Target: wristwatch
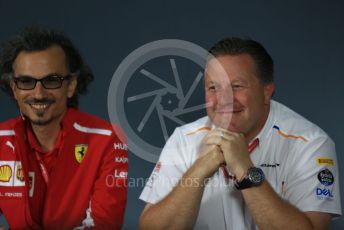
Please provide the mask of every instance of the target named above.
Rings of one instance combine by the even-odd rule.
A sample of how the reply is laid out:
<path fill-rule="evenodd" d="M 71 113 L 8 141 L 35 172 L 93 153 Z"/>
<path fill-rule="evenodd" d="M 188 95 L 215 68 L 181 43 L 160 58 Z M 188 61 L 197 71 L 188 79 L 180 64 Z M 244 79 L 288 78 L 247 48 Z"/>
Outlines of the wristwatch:
<path fill-rule="evenodd" d="M 239 190 L 261 185 L 265 179 L 264 173 L 263 173 L 262 169 L 255 167 L 250 167 L 247 172 L 247 174 L 241 182 L 240 180 L 240 182 L 236 180 L 234 183 L 236 188 Z"/>

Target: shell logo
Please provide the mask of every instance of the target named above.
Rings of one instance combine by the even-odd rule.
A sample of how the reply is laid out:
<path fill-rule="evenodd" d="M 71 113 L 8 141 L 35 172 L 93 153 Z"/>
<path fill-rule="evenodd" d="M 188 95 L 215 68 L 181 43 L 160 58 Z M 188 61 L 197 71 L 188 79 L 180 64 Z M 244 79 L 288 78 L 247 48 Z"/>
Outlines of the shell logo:
<path fill-rule="evenodd" d="M 8 165 L 3 165 L 1 166 L 0 167 L 0 182 L 9 182 L 12 176 L 12 168 Z"/>

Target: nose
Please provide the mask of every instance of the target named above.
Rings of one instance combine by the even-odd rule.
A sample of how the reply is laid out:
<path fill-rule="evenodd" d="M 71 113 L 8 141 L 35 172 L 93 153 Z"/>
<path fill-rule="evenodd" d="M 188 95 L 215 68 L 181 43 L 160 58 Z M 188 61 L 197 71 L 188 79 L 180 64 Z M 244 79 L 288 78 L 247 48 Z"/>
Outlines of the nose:
<path fill-rule="evenodd" d="M 36 99 L 40 99 L 45 97 L 46 91 L 46 90 L 43 86 L 41 82 L 37 82 L 35 88 L 33 90 L 33 95 Z"/>
<path fill-rule="evenodd" d="M 220 90 L 222 91 L 218 92 L 217 97 L 217 103 L 221 105 L 228 105 L 233 104 L 233 100 L 234 100 L 232 91 L 227 89 L 225 90 Z"/>

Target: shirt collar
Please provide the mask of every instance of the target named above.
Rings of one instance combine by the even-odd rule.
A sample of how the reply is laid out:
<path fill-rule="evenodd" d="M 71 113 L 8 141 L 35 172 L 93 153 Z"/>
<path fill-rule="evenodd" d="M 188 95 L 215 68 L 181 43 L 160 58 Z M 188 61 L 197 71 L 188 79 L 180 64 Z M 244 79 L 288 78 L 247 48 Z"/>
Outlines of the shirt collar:
<path fill-rule="evenodd" d="M 252 141 L 256 139 L 257 137 L 260 141 L 260 142 L 265 139 L 272 130 L 273 125 L 274 121 L 275 111 L 274 101 L 272 99 L 270 102 L 270 108 L 268 117 L 263 127 L 259 133 L 258 133 L 256 137 L 252 139 Z"/>
<path fill-rule="evenodd" d="M 275 113 L 275 103 L 272 99 L 270 102 L 270 108 L 268 117 L 263 127 L 257 135 L 250 141 L 249 145 L 251 145 L 257 138 L 259 141 L 259 143 L 266 138 L 271 131 L 273 126 Z M 208 115 L 208 118 L 206 122 L 206 126 L 210 128 L 210 129 L 214 129 L 215 127 Z"/>
<path fill-rule="evenodd" d="M 64 137 L 65 136 L 68 129 L 68 124 L 71 119 L 72 119 L 73 115 L 73 110 L 75 110 L 76 109 L 68 108 L 61 122 L 61 129 L 55 142 L 55 145 L 53 151 L 59 149 L 61 147 Z M 31 149 L 41 153 L 43 153 L 43 151 L 34 134 L 32 128 L 31 124 L 28 119 L 25 121 L 27 139 Z"/>

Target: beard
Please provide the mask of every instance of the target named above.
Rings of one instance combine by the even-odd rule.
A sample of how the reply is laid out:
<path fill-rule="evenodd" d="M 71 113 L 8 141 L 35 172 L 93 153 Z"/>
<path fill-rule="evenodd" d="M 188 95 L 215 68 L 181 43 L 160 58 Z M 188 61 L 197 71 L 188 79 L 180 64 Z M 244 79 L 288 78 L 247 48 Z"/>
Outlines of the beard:
<path fill-rule="evenodd" d="M 35 113 L 38 118 L 34 119 L 30 118 L 30 116 L 21 110 L 20 109 L 20 113 L 23 118 L 24 119 L 29 120 L 32 125 L 44 126 L 50 124 L 53 120 L 53 118 L 44 118 L 44 112 L 41 112 Z"/>
<path fill-rule="evenodd" d="M 51 123 L 53 119 L 51 118 L 49 119 L 36 119 L 34 120 L 30 119 L 31 124 L 40 126 L 44 126 L 49 124 Z"/>
<path fill-rule="evenodd" d="M 33 113 L 39 118 L 30 118 L 30 116 L 22 111 L 21 110 L 22 115 L 24 115 L 33 125 L 44 126 L 49 124 L 55 119 L 52 117 L 48 118 L 44 118 L 45 114 L 45 112 L 43 111 L 37 111 Z M 30 98 L 30 99 L 25 100 L 24 103 L 29 104 L 36 104 L 43 103 L 50 104 L 50 105 L 56 102 L 54 99 L 43 98 L 41 99 Z M 28 110 L 27 113 L 29 113 Z"/>

